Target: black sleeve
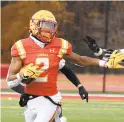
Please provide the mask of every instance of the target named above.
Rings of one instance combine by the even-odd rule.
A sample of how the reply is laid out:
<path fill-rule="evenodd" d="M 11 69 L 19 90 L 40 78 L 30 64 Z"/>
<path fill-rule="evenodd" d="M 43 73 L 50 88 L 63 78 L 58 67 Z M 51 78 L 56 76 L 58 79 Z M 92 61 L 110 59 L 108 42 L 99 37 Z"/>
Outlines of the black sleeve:
<path fill-rule="evenodd" d="M 21 94 L 24 93 L 24 86 L 20 84 L 18 86 L 11 88 L 12 90 L 16 92 Z"/>
<path fill-rule="evenodd" d="M 75 74 L 70 68 L 65 65 L 62 69 L 59 70 L 73 83 L 76 87 L 80 84 L 81 84 L 79 80 Z"/>

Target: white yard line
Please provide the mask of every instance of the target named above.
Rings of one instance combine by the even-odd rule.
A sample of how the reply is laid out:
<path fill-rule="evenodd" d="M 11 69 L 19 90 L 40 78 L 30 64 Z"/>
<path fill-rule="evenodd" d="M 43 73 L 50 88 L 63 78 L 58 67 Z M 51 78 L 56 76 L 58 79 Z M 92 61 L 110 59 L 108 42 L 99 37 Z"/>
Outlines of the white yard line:
<path fill-rule="evenodd" d="M 124 95 L 120 94 L 121 95 L 117 94 L 89 94 L 89 96 L 98 97 L 122 97 L 123 99 Z M 1 95 L 11 95 L 9 94 L 14 95 L 20 95 L 18 93 L 10 92 L 1 92 Z M 78 98 L 79 94 L 72 94 L 74 93 L 70 94 L 63 93 L 62 96 L 69 96 L 76 97 L 77 96 Z"/>

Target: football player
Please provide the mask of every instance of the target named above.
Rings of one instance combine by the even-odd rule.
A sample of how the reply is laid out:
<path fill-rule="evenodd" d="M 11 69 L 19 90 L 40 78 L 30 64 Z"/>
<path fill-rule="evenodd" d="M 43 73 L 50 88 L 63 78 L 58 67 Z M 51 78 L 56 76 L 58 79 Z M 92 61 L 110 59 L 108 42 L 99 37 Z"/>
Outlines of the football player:
<path fill-rule="evenodd" d="M 11 54 L 12 58 L 11 63 L 9 67 L 7 78 L 6 80 L 7 80 L 9 88 L 12 88 L 18 85 L 24 80 L 31 79 L 32 82 L 26 84 L 24 91 L 25 93 L 21 96 L 19 104 L 26 109 L 24 111 L 25 121 L 28 122 L 47 122 L 52 121 L 58 108 L 60 108 L 61 104 L 60 105 L 61 99 L 61 95 L 57 88 L 57 77 L 59 65 L 60 60 L 63 58 L 75 64 L 77 64 L 83 66 L 97 66 L 109 68 L 115 68 L 123 59 L 124 61 L 124 54 L 120 52 L 119 52 L 112 54 L 112 60 L 105 61 L 85 56 L 81 56 L 73 52 L 72 53 L 72 48 L 70 43 L 64 39 L 56 37 L 57 30 L 58 26 L 55 16 L 49 11 L 45 10 L 40 10 L 34 14 L 30 20 L 30 36 L 27 38 L 18 40 L 12 47 L 11 50 Z M 113 62 L 114 59 L 114 64 Z"/>
<path fill-rule="evenodd" d="M 78 88 L 79 92 L 79 94 L 82 100 L 86 99 L 86 102 L 88 102 L 88 93 L 79 80 L 75 74 L 69 67 L 65 65 L 65 61 L 66 60 L 62 59 L 59 64 L 59 69 L 72 83 Z M 60 109 L 58 109 L 57 113 L 59 113 L 55 115 L 55 117 L 52 122 L 57 122 L 56 119 L 58 119 L 58 116 L 59 118 L 61 121 L 61 122 L 65 122 L 63 121 L 67 122 L 66 121 L 66 117 L 62 116 L 62 105 Z M 19 85 L 12 88 L 11 89 L 18 93 L 23 94 L 24 92 L 24 84 L 19 84 Z"/>
<path fill-rule="evenodd" d="M 108 61 L 113 53 L 114 52 L 120 52 L 124 53 L 124 49 L 104 49 L 100 48 L 96 42 L 97 41 L 89 36 L 86 36 L 83 40 L 86 42 L 88 46 L 91 50 L 92 51 L 94 52 L 94 55 L 106 61 Z M 119 65 L 116 66 L 116 68 L 124 68 L 124 60 L 122 60 Z"/>

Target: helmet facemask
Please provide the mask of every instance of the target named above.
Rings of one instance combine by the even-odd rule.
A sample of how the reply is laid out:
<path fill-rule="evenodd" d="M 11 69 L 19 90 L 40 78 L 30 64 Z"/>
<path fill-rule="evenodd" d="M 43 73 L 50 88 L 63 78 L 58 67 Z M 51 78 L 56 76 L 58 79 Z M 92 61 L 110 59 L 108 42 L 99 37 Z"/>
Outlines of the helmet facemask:
<path fill-rule="evenodd" d="M 41 21 L 40 19 L 39 23 L 39 27 L 38 25 L 39 29 L 38 27 L 39 31 L 39 34 L 37 36 L 41 41 L 46 42 L 50 42 L 55 36 L 57 32 L 57 23 L 49 21 Z"/>

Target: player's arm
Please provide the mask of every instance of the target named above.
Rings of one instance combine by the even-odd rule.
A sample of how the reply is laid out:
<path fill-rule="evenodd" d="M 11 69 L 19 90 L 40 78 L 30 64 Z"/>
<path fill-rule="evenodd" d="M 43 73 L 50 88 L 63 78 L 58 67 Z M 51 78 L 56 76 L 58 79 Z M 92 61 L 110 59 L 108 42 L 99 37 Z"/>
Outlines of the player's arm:
<path fill-rule="evenodd" d="M 75 74 L 70 68 L 65 65 L 62 69 L 59 70 L 73 83 L 77 88 L 79 84 L 81 84 L 78 78 L 77 78 Z"/>
<path fill-rule="evenodd" d="M 14 91 L 21 94 L 24 93 L 24 86 L 20 84 L 23 80 L 20 78 L 20 77 L 19 75 L 17 79 L 17 75 L 22 67 L 23 66 L 22 59 L 19 58 L 21 57 L 12 57 L 11 63 L 9 67 L 7 78 L 6 77 L 7 83 L 9 87 L 10 88 Z"/>
<path fill-rule="evenodd" d="M 62 69 L 59 70 L 76 86 L 77 87 L 79 91 L 79 95 L 81 96 L 82 100 L 85 99 L 86 99 L 87 103 L 88 101 L 88 93 L 79 80 L 75 74 L 70 68 L 65 65 Z"/>
<path fill-rule="evenodd" d="M 83 66 L 96 66 L 107 67 L 107 63 L 104 61 L 98 59 L 85 56 L 81 56 L 73 52 L 72 53 L 68 55 L 64 55 L 63 59 L 64 57 L 64 59 L 69 61 L 75 64 L 77 64 Z"/>
<path fill-rule="evenodd" d="M 25 66 L 23 66 L 23 64 L 22 59 L 18 56 L 14 57 L 12 57 L 11 63 L 9 68 L 7 78 L 6 78 L 9 88 L 12 88 L 17 86 L 22 82 L 30 83 L 30 82 L 34 80 L 34 78 L 40 77 L 39 76 L 41 73 L 39 69 L 39 66 L 35 66 L 35 65 L 31 63 Z"/>
<path fill-rule="evenodd" d="M 112 56 L 113 58 L 115 57 L 118 55 L 115 56 L 115 51 L 116 53 L 116 54 L 120 52 L 123 53 L 124 53 L 124 49 L 118 49 L 118 51 L 114 49 L 102 49 L 97 45 L 96 40 L 95 40 L 88 36 L 85 36 L 87 37 L 83 39 L 87 44 L 90 49 L 94 52 L 95 56 L 100 57 L 98 58 L 102 59 L 106 61 L 111 60 Z M 120 63 L 115 66 L 115 68 L 124 68 L 124 61 L 123 59 Z M 113 59 L 112 63 L 114 61 Z M 119 56 L 118 58 L 120 58 Z"/>
<path fill-rule="evenodd" d="M 95 66 L 108 67 L 108 63 L 105 61 L 104 61 L 97 59 L 85 56 L 81 56 L 77 54 L 72 52 L 72 48 L 71 44 L 67 41 L 62 39 L 62 44 L 63 44 L 60 50 L 58 55 L 59 57 L 63 57 L 64 59 L 69 61 L 73 63 L 74 64 L 80 65 L 83 66 Z"/>
<path fill-rule="evenodd" d="M 12 57 L 11 64 L 10 64 L 7 76 L 6 81 L 7 79 L 7 83 L 9 87 L 10 88 L 11 88 L 15 87 L 19 85 L 22 79 L 21 78 L 19 74 L 19 72 L 23 65 L 21 58 L 18 56 L 16 57 Z"/>
<path fill-rule="evenodd" d="M 116 68 L 117 65 L 123 60 L 124 60 L 124 53 L 118 52 L 115 50 L 112 54 L 109 60 L 107 61 L 100 60 L 98 59 L 85 56 L 81 56 L 77 54 L 72 52 L 72 53 L 68 55 L 69 54 L 64 55 L 63 57 L 64 59 L 69 61 L 75 64 L 77 64 L 83 66 L 97 66 L 109 68 Z"/>

